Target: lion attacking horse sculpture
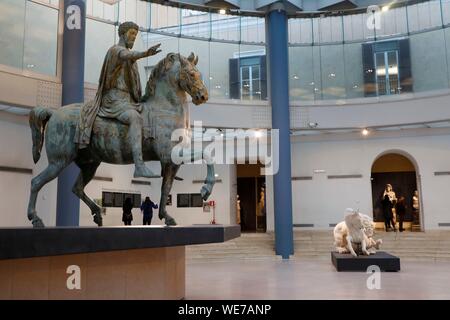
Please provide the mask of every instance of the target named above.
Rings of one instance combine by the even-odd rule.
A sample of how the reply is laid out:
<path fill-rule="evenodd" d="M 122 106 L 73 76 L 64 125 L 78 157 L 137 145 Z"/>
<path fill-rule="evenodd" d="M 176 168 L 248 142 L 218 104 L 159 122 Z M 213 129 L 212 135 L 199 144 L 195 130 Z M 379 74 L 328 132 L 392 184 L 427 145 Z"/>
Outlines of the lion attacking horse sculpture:
<path fill-rule="evenodd" d="M 73 188 L 73 192 L 89 207 L 97 225 L 102 226 L 101 208 L 85 194 L 84 189 L 94 176 L 99 165 L 103 162 L 114 164 L 133 164 L 132 151 L 127 142 L 127 126 L 115 120 L 97 117 L 92 130 L 91 144 L 85 149 L 79 149 L 73 139 L 80 116 L 81 104 L 74 104 L 55 110 L 39 107 L 34 108 L 31 112 L 29 118 L 33 142 L 33 158 L 35 163 L 39 160 L 45 137 L 45 145 L 49 164 L 47 168 L 32 180 L 28 211 L 28 218 L 35 227 L 44 227 L 43 223 L 36 213 L 36 202 L 38 193 L 43 186 L 57 177 L 59 173 L 71 163 L 75 162 L 81 170 L 80 174 Z M 201 79 L 201 75 L 197 68 L 198 58 L 193 53 L 187 58 L 179 54 L 170 53 L 156 65 L 148 81 L 145 95 L 142 100 L 143 110 L 141 114 L 144 120 L 144 131 L 149 128 L 154 133 L 150 136 L 144 135 L 142 143 L 144 161 L 160 161 L 163 176 L 159 213 L 159 218 L 164 220 L 167 225 L 176 225 L 175 221 L 166 211 L 167 199 L 177 172 L 181 164 L 175 164 L 171 158 L 172 149 L 180 141 L 171 141 L 173 130 L 189 128 L 187 92 L 192 98 L 192 102 L 197 105 L 204 103 L 208 100 L 208 91 Z M 214 168 L 211 161 L 207 160 L 207 177 L 201 191 L 202 197 L 205 201 L 211 193 L 215 182 Z M 186 148 L 190 161 L 206 159 L 202 153 L 195 153 Z"/>
<path fill-rule="evenodd" d="M 368 216 L 352 209 L 348 208 L 346 211 L 345 220 L 337 224 L 334 229 L 335 249 L 337 253 L 350 253 L 355 257 L 361 253 L 365 255 L 375 254 L 379 247 L 382 243 L 382 239 L 375 240 L 373 239 L 374 231 L 374 224 L 371 218 Z"/>

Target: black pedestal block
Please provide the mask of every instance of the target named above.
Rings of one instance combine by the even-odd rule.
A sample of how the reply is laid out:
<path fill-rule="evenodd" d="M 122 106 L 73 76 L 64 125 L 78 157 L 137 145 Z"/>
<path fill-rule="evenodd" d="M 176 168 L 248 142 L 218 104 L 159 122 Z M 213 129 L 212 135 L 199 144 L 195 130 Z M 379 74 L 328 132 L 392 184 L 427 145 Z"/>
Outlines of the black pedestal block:
<path fill-rule="evenodd" d="M 397 257 L 385 252 L 380 251 L 375 254 L 368 256 L 362 255 L 354 258 L 351 254 L 342 254 L 335 252 L 331 253 L 332 264 L 336 267 L 337 271 L 362 271 L 366 272 L 368 267 L 374 265 L 378 266 L 380 269 L 380 271 L 400 271 L 400 258 Z"/>

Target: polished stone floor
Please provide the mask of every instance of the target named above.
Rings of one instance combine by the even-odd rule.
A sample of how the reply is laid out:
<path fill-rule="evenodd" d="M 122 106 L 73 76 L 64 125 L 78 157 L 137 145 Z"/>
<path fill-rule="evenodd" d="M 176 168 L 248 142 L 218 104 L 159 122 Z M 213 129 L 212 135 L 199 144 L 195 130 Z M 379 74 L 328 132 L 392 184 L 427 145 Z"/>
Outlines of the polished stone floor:
<path fill-rule="evenodd" d="M 211 262 L 191 262 L 186 265 L 186 300 L 236 300 L 265 299 L 269 300 L 338 299 L 385 299 L 389 300 L 402 299 L 450 299 L 450 262 L 401 261 L 401 271 L 394 273 L 381 273 L 380 284 L 380 289 L 368 289 L 367 280 L 372 275 L 361 272 L 337 272 L 329 259 L 306 259 L 276 260 L 261 260 L 249 261 L 235 260 Z"/>

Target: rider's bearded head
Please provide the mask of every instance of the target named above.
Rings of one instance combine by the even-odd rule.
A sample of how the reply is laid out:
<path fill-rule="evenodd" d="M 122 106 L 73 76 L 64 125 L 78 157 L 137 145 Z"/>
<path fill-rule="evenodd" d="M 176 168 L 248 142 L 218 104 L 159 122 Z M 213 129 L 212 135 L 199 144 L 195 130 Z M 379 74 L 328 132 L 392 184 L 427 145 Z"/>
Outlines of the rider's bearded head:
<path fill-rule="evenodd" d="M 139 29 L 139 26 L 133 22 L 125 22 L 121 24 L 120 25 L 118 31 L 119 37 L 124 39 L 127 48 L 132 49 L 133 46 Z"/>

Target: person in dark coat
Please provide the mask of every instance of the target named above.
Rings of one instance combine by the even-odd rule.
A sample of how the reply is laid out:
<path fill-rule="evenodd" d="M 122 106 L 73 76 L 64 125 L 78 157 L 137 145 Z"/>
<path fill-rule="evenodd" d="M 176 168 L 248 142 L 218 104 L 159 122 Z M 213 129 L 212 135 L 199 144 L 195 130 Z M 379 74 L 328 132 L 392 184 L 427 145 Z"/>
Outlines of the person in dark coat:
<path fill-rule="evenodd" d="M 123 221 L 125 225 L 131 225 L 131 221 L 133 220 L 132 211 L 133 205 L 131 199 L 132 198 L 126 198 L 126 199 L 123 205 L 123 212 L 122 221 Z"/>
<path fill-rule="evenodd" d="M 152 202 L 149 197 L 146 197 L 145 201 L 142 203 L 141 207 L 141 211 L 143 214 L 143 225 L 151 225 L 151 221 L 153 216 L 153 209 L 158 209 L 158 205 Z"/>
<path fill-rule="evenodd" d="M 399 218 L 399 231 L 402 232 L 406 229 L 403 228 L 403 223 L 406 212 L 406 208 L 405 199 L 402 195 L 397 202 L 395 206 L 396 210 L 396 213 Z"/>
<path fill-rule="evenodd" d="M 390 230 L 390 225 L 392 222 L 394 230 L 395 230 L 395 225 L 392 221 L 392 210 L 393 206 L 391 201 L 390 200 L 388 195 L 386 193 L 385 195 L 382 201 L 381 201 L 383 212 L 384 221 L 385 225 L 385 230 L 388 231 Z"/>

